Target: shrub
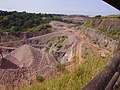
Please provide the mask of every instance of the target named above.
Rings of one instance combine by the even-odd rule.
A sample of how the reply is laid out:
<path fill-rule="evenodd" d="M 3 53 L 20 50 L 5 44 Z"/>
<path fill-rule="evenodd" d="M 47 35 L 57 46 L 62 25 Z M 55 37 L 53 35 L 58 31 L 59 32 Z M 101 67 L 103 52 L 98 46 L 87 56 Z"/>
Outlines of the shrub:
<path fill-rule="evenodd" d="M 61 36 L 59 37 L 58 38 L 58 42 L 56 43 L 61 43 L 65 41 L 66 38 L 69 38 L 66 36 Z"/>
<path fill-rule="evenodd" d="M 36 79 L 38 82 L 43 82 L 44 80 L 43 76 L 39 75 L 38 76 L 37 74 Z"/>
<path fill-rule="evenodd" d="M 95 18 L 97 18 L 101 17 L 101 15 L 96 15 Z"/>
<path fill-rule="evenodd" d="M 58 64 L 57 66 L 57 70 L 60 72 L 64 72 L 65 70 L 65 65 L 63 64 Z"/>
<path fill-rule="evenodd" d="M 49 52 L 50 48 L 51 47 L 45 47 L 45 52 Z"/>
<path fill-rule="evenodd" d="M 78 56 L 74 56 L 73 59 L 75 64 L 77 61 L 79 61 L 79 57 Z"/>
<path fill-rule="evenodd" d="M 60 49 L 61 47 L 62 49 L 62 44 L 61 46 L 60 44 L 56 47 Z"/>

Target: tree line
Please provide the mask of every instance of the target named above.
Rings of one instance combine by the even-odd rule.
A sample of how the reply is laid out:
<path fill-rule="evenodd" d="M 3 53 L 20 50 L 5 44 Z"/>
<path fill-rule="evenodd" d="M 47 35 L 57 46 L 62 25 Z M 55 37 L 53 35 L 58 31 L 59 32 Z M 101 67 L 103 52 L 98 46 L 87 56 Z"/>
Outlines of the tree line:
<path fill-rule="evenodd" d="M 0 10 L 0 32 L 4 32 L 15 33 L 26 32 L 27 30 L 27 29 L 39 26 L 40 25 L 45 27 L 46 25 L 46 29 L 48 27 L 50 27 L 49 22 L 52 20 L 61 20 L 61 19 L 60 15 L 56 14 L 47 14 L 37 13 L 39 14 L 33 13 L 28 13 L 24 11 L 25 12 L 10 11 L 12 12 L 4 11 Z"/>

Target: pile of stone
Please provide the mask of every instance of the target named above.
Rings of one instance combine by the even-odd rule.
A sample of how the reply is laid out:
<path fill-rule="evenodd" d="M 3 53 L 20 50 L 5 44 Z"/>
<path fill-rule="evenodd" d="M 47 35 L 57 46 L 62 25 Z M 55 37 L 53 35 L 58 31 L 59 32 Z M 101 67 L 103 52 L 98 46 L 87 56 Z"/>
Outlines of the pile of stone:
<path fill-rule="evenodd" d="M 37 75 L 40 75 L 44 77 L 45 78 L 49 78 L 54 75 L 55 75 L 57 70 L 56 71 L 56 67 L 58 63 L 53 57 L 52 55 L 46 53 L 41 51 L 41 50 L 34 48 L 29 45 L 24 45 L 18 48 L 2 59 L 0 65 L 1 63 L 0 68 L 0 89 L 2 84 L 2 87 L 15 86 L 15 87 L 23 85 L 28 84 L 32 81 L 35 80 Z M 3 88 L 2 90 L 4 90 Z"/>

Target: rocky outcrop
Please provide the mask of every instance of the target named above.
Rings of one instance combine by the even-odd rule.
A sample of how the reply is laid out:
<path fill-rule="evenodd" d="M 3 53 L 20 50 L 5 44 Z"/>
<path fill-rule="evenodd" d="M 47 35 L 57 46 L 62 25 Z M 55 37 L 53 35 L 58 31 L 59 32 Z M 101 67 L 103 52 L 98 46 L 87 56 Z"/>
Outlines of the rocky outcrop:
<path fill-rule="evenodd" d="M 70 47 L 69 48 L 65 53 L 63 57 L 61 57 L 61 63 L 66 64 L 64 63 L 69 62 L 73 61 L 74 56 L 76 56 L 76 54 L 77 44 L 74 45 L 74 44 Z"/>
<path fill-rule="evenodd" d="M 0 43 L 13 41 L 18 39 L 16 38 L 18 37 L 13 36 L 15 35 L 10 35 L 10 34 L 6 32 L 7 33 L 3 32 L 5 33 L 0 33 Z"/>
<path fill-rule="evenodd" d="M 51 29 L 47 29 L 45 30 L 38 31 L 28 32 L 21 32 L 19 35 L 19 33 L 15 35 L 14 34 L 12 35 L 9 33 L 8 32 L 0 33 L 0 43 L 9 42 L 15 41 L 19 40 L 26 39 L 38 36 L 50 33 L 51 31 Z"/>
<path fill-rule="evenodd" d="M 102 17 L 97 17 L 99 18 L 95 17 L 97 18 L 92 18 L 87 21 L 86 24 L 87 26 L 92 27 L 103 30 L 109 31 L 116 30 L 120 30 L 120 19 L 118 18 Z"/>
<path fill-rule="evenodd" d="M 107 49 L 111 51 L 115 51 L 114 50 L 117 46 L 119 42 L 118 41 L 113 39 L 114 38 L 108 37 L 108 36 L 101 33 L 102 32 L 97 31 L 94 29 L 82 26 L 80 29 L 82 32 L 90 38 L 91 42 L 96 44 L 100 46 L 99 47 Z"/>

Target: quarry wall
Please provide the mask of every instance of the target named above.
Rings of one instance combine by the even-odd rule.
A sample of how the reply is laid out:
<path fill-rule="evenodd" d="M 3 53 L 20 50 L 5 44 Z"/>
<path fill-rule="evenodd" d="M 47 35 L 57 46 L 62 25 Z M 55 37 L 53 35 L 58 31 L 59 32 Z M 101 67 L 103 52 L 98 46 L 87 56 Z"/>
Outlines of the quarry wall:
<path fill-rule="evenodd" d="M 94 17 L 96 18 L 91 18 L 87 21 L 85 23 L 86 26 L 92 27 L 103 30 L 109 31 L 116 30 L 120 30 L 120 18 L 114 17 L 115 18 L 107 17 Z"/>
<path fill-rule="evenodd" d="M 102 33 L 97 31 L 93 29 L 82 26 L 81 28 L 80 26 L 80 30 L 86 35 L 90 38 L 91 42 L 96 44 L 100 46 L 102 48 L 104 48 L 110 51 L 114 51 L 114 50 L 117 46 L 119 42 L 117 41 L 119 40 L 115 40 L 110 37 L 109 37 L 106 35 L 102 34 Z"/>

